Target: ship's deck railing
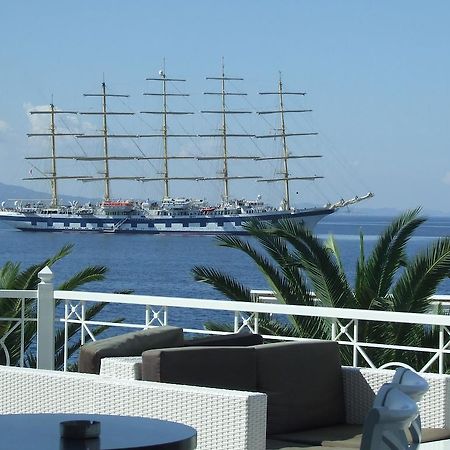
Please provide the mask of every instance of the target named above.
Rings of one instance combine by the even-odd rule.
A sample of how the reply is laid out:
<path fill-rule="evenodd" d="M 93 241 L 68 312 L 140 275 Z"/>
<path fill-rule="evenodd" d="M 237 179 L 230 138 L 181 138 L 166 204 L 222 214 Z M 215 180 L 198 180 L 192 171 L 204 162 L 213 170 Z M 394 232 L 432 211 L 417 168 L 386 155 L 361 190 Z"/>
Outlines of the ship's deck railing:
<path fill-rule="evenodd" d="M 15 364 L 24 366 L 25 324 L 31 321 L 37 323 L 37 337 L 36 344 L 37 364 L 39 368 L 54 369 L 55 337 L 56 329 L 63 331 L 65 341 L 64 350 L 64 368 L 67 369 L 69 345 L 73 345 L 73 336 L 69 337 L 69 324 L 80 324 L 80 332 L 76 339 L 83 344 L 90 339 L 95 340 L 92 330 L 95 326 L 124 327 L 128 329 L 141 329 L 149 327 L 175 324 L 183 327 L 186 333 L 207 334 L 223 334 L 223 332 L 205 330 L 202 326 L 191 327 L 175 322 L 172 318 L 177 316 L 179 323 L 180 309 L 188 309 L 194 312 L 227 313 L 232 319 L 232 329 L 237 332 L 247 329 L 251 332 L 258 333 L 260 316 L 267 314 L 284 316 L 321 317 L 328 320 L 330 325 L 330 337 L 341 345 L 351 347 L 354 367 L 364 365 L 375 368 L 375 364 L 369 356 L 367 350 L 373 348 L 400 350 L 406 352 L 422 352 L 431 356 L 419 371 L 426 372 L 437 363 L 439 373 L 443 373 L 445 365 L 443 361 L 450 356 L 450 315 L 442 314 L 423 314 L 312 306 L 301 306 L 278 304 L 270 291 L 252 291 L 256 301 L 250 303 L 221 300 L 91 292 L 53 290 L 53 273 L 47 267 L 39 274 L 41 281 L 37 290 L 23 291 L 0 290 L 0 304 L 7 299 L 21 299 L 22 310 L 19 317 L 0 317 L 0 358 L 3 351 L 3 363 L 9 366 L 11 359 L 5 340 L 14 332 L 20 334 L 21 357 Z M 435 347 L 415 347 L 403 345 L 388 345 L 382 342 L 368 342 L 359 340 L 358 326 L 361 321 L 422 325 L 426 327 L 438 327 L 440 337 Z M 142 306 L 143 313 L 138 323 L 113 322 L 114 318 L 102 320 L 86 318 L 87 307 L 97 302 L 104 302 L 117 305 Z M 25 303 L 29 301 L 37 303 L 36 314 L 32 317 L 25 317 Z M 450 303 L 450 295 L 433 296 L 432 301 L 445 305 Z M 266 339 L 281 340 L 296 340 L 300 338 L 268 335 Z M 55 308 L 55 300 L 63 301 L 63 307 Z M 4 324 L 10 325 L 5 335 Z M 400 364 L 392 362 L 381 367 Z"/>

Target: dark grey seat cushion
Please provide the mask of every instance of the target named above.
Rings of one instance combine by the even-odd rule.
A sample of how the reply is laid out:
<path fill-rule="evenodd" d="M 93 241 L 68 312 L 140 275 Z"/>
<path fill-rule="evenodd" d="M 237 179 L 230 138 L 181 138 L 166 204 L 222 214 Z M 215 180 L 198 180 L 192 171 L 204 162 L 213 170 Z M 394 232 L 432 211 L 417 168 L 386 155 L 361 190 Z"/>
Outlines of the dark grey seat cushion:
<path fill-rule="evenodd" d="M 297 443 L 281 441 L 270 439 L 266 441 L 266 450 L 286 450 L 284 449 L 295 450 L 300 449 L 304 450 L 304 447 L 300 447 Z"/>
<path fill-rule="evenodd" d="M 320 450 L 325 446 L 335 448 L 340 447 L 360 449 L 363 429 L 363 425 L 356 425 L 342 424 L 339 425 L 295 432 L 278 434 L 271 436 L 272 439 L 290 442 L 304 446 L 322 446 Z M 446 429 L 442 429 L 422 428 L 422 442 L 431 442 L 450 438 L 450 430 Z"/>
<path fill-rule="evenodd" d="M 209 337 L 196 338 L 188 340 L 186 339 L 183 346 L 247 346 L 258 345 L 263 343 L 263 338 L 260 334 L 246 333 L 233 333 L 231 334 L 219 335 L 207 336 Z"/>
<path fill-rule="evenodd" d="M 337 342 L 323 341 L 301 341 L 303 342 L 279 343 L 255 346 L 257 363 L 257 391 L 268 394 L 267 429 L 268 434 L 286 433 L 320 427 L 341 424 L 345 422 L 345 409 L 340 358 Z"/>
<path fill-rule="evenodd" d="M 146 351 L 142 355 L 142 380 L 202 386 L 251 391 L 256 391 L 256 355 L 254 347 L 227 347 L 191 347 L 160 349 Z"/>
<path fill-rule="evenodd" d="M 335 426 L 323 427 L 288 433 L 277 434 L 270 437 L 274 439 L 292 442 L 303 445 L 322 446 L 337 447 L 356 448 L 360 449 L 363 426 L 359 425 L 340 424 Z"/>
<path fill-rule="evenodd" d="M 266 449 L 269 450 L 348 450 L 344 447 L 341 449 L 337 447 L 311 446 L 304 444 L 300 444 L 292 442 L 276 440 L 272 439 L 268 439 L 266 442 Z"/>
<path fill-rule="evenodd" d="M 183 346 L 183 328 L 168 326 L 162 326 L 134 332 L 127 333 L 117 336 L 88 343 L 82 346 L 80 351 L 78 368 L 79 372 L 92 373 L 99 374 L 101 359 L 105 357 L 128 356 L 139 356 L 146 350 L 155 348 Z"/>

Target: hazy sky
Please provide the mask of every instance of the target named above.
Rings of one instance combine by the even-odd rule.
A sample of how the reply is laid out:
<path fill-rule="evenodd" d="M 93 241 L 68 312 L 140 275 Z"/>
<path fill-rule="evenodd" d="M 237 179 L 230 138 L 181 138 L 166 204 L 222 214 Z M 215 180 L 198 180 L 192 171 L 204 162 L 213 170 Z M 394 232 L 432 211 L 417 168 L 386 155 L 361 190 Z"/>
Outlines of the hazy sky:
<path fill-rule="evenodd" d="M 247 98 L 230 98 L 230 109 L 257 110 L 276 108 L 276 99 L 261 98 L 257 92 L 275 89 L 280 70 L 286 90 L 308 92 L 304 98 L 289 98 L 287 107 L 312 109 L 313 113 L 288 120 L 291 131 L 318 131 L 318 136 L 289 140 L 291 154 L 322 154 L 324 158 L 294 163 L 299 175 L 325 175 L 325 180 L 297 183 L 293 188 L 294 202 L 300 206 L 302 201 L 320 203 L 373 191 L 376 197 L 363 206 L 405 208 L 422 205 L 426 210 L 450 211 L 450 3 L 446 0 L 421 1 L 407 0 L 326 0 L 229 0 L 222 2 L 210 0 L 49 1 L 2 1 L 0 35 L 0 182 L 45 190 L 47 183 L 22 181 L 30 172 L 39 173 L 23 157 L 48 153 L 48 144 L 40 139 L 27 139 L 26 133 L 45 130 L 45 118 L 27 115 L 27 110 L 47 106 L 53 97 L 57 108 L 81 111 L 99 111 L 99 99 L 83 97 L 83 93 L 99 92 L 103 76 L 110 92 L 131 94 L 129 100 L 111 99 L 111 110 L 121 111 L 157 110 L 160 106 L 156 97 L 143 97 L 142 92 L 157 92 L 159 86 L 144 79 L 157 76 L 165 58 L 167 75 L 188 80 L 170 87 L 173 92 L 189 92 L 191 97 L 172 101 L 171 110 L 199 111 L 219 107 L 218 98 L 206 98 L 202 93 L 219 87 L 204 77 L 219 75 L 222 57 L 228 75 L 242 77 L 244 81 L 230 83 L 230 90 L 249 93 Z M 109 127 L 117 133 L 153 133 L 160 129 L 159 116 L 137 115 L 131 118 L 111 119 Z M 190 133 L 216 132 L 220 118 L 198 114 L 172 120 L 171 130 Z M 230 120 L 231 131 L 269 134 L 278 126 L 273 116 L 267 122 L 254 114 Z M 114 195 L 158 199 L 163 191 L 159 183 L 114 183 Z M 171 140 L 170 149 L 174 155 L 207 154 L 220 150 L 220 143 L 207 140 Z M 143 139 L 138 142 L 116 141 L 110 145 L 112 154 L 154 154 L 162 148 L 157 140 Z M 238 198 L 245 187 L 253 196 L 259 193 L 276 204 L 283 194 L 280 186 L 240 181 L 232 182 L 232 194 Z M 220 196 L 221 187 L 217 182 L 195 183 L 192 188 L 181 182 L 171 185 L 173 195 Z M 236 139 L 229 143 L 231 154 L 268 154 L 278 146 L 272 139 L 253 143 Z M 172 174 L 214 176 L 219 168 L 215 161 L 211 171 L 205 162 L 172 164 Z M 66 140 L 57 146 L 61 154 L 100 152 L 100 142 Z M 94 132 L 101 127 L 94 116 L 74 116 L 59 124 L 77 132 Z M 160 164 L 156 162 L 115 165 L 112 172 L 155 176 Z M 102 184 L 60 183 L 60 192 L 102 196 Z M 74 166 L 60 165 L 61 171 L 75 175 L 102 169 L 92 165 Z M 233 174 L 242 175 L 255 170 L 247 164 L 239 163 Z"/>

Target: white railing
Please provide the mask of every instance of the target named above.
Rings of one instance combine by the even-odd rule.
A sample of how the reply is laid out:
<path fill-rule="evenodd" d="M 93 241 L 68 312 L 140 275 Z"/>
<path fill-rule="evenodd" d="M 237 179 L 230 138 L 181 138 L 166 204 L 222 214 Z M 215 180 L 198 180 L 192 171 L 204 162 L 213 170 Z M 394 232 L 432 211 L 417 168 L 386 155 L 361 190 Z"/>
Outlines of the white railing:
<path fill-rule="evenodd" d="M 0 302 L 3 299 L 16 299 L 20 300 L 19 314 L 9 317 L 0 317 L 0 330 L 2 330 L 0 338 L 0 349 L 3 353 L 5 365 L 11 365 L 11 354 L 7 344 L 8 340 L 15 336 L 19 336 L 20 346 L 20 351 L 18 365 L 23 367 L 25 363 L 25 355 L 26 339 L 30 339 L 29 334 L 32 332 L 27 328 L 27 324 L 36 322 L 36 341 L 30 344 L 36 348 L 37 367 L 45 369 L 54 369 L 54 357 L 55 349 L 54 344 L 55 322 L 55 308 L 53 284 L 52 285 L 53 274 L 47 266 L 39 274 L 40 282 L 37 290 L 0 290 Z M 33 304 L 28 308 L 30 302 Z"/>
<path fill-rule="evenodd" d="M 39 300 L 38 318 L 13 318 L 20 327 L 28 320 L 38 320 L 37 351 L 38 366 L 42 368 L 54 368 L 54 341 L 55 325 L 64 327 L 65 341 L 64 369 L 67 369 L 68 355 L 67 350 L 69 345 L 68 326 L 72 323 L 80 325 L 80 334 L 79 339 L 82 344 L 87 340 L 96 340 L 92 330 L 97 326 L 122 327 L 140 329 L 156 326 L 174 324 L 173 320 L 180 308 L 196 311 L 218 311 L 231 313 L 233 317 L 233 331 L 237 332 L 246 329 L 254 333 L 259 333 L 260 317 L 263 314 L 306 317 L 320 317 L 328 320 L 330 324 L 330 337 L 341 345 L 352 347 L 353 366 L 367 365 L 375 369 L 375 365 L 366 350 L 376 348 L 427 353 L 431 355 L 420 371 L 425 372 L 437 361 L 439 373 L 444 371 L 445 359 L 450 353 L 450 315 L 406 313 L 334 308 L 315 306 L 298 306 L 275 303 L 270 291 L 252 291 L 256 301 L 251 303 L 219 300 L 153 296 L 71 291 L 53 291 L 52 273 L 47 269 L 40 273 L 41 282 L 37 291 L 0 291 L 0 298 L 17 298 Z M 358 327 L 362 321 L 420 325 L 439 327 L 439 340 L 436 347 L 415 347 L 399 345 L 388 345 L 384 343 L 359 341 Z M 111 320 L 88 320 L 86 316 L 87 306 L 97 302 L 105 302 L 112 304 L 142 306 L 144 313 L 138 322 L 115 323 Z M 177 323 L 187 333 L 210 334 L 222 334 L 223 332 L 205 330 L 202 326 L 192 327 Z M 283 340 L 296 340 L 300 338 L 266 335 L 266 339 Z M 434 296 L 434 302 L 450 303 L 450 296 Z M 55 300 L 64 301 L 64 308 L 54 313 Z M 4 343 L 5 337 L 0 337 L 0 349 L 7 353 Z M 390 363 L 383 366 L 398 365 L 398 363 Z M 19 364 L 23 365 L 23 355 Z M 6 321 L 11 319 L 1 318 Z"/>
<path fill-rule="evenodd" d="M 25 301 L 32 301 L 37 298 L 37 291 L 4 290 L 0 292 L 2 298 L 13 299 L 18 299 L 20 302 L 20 316 L 16 315 L 12 317 L 0 317 L 0 328 L 1 332 L 0 341 L 0 354 L 3 353 L 3 362 L 7 365 L 11 365 L 11 356 L 7 344 L 7 340 L 14 334 L 20 333 L 20 349 L 19 362 L 20 366 L 24 366 L 25 346 L 25 324 L 29 322 L 37 322 L 37 317 L 26 317 L 25 312 L 26 308 Z"/>

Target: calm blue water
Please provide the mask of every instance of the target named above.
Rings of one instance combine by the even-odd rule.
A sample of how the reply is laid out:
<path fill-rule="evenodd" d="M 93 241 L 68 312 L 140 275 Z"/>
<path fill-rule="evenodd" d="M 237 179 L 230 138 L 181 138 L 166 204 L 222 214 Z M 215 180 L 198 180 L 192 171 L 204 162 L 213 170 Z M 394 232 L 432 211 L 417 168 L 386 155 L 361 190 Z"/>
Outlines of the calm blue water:
<path fill-rule="evenodd" d="M 129 235 L 66 233 L 31 233 L 16 231 L 9 228 L 0 228 L 0 266 L 9 260 L 22 263 L 23 267 L 39 262 L 53 254 L 64 244 L 71 243 L 75 245 L 73 253 L 53 266 L 56 284 L 87 265 L 106 265 L 109 269 L 106 281 L 85 286 L 82 290 L 109 292 L 130 289 L 139 294 L 218 299 L 222 296 L 206 284 L 195 282 L 191 274 L 192 267 L 196 265 L 211 266 L 225 271 L 235 276 L 252 288 L 263 289 L 267 287 L 262 277 L 246 256 L 237 251 L 219 247 L 214 237 L 208 236 Z M 331 233 L 336 237 L 341 250 L 341 255 L 350 278 L 354 277 L 355 262 L 359 252 L 359 231 L 363 231 L 368 252 L 374 244 L 379 234 L 391 220 L 387 217 L 363 216 L 350 213 L 330 216 L 316 226 L 315 232 L 324 239 Z M 450 235 L 450 218 L 431 218 L 418 231 L 408 247 L 408 253 L 413 254 L 437 238 Z M 188 311 L 179 310 L 175 312 L 176 322 L 195 323 L 211 319 L 223 319 L 223 314 L 210 312 L 187 318 Z M 121 306 L 108 309 L 112 317 L 123 316 L 131 319 L 137 315 L 142 318 L 142 311 Z M 439 294 L 450 294 L 450 280 L 446 280 L 440 287 Z"/>

